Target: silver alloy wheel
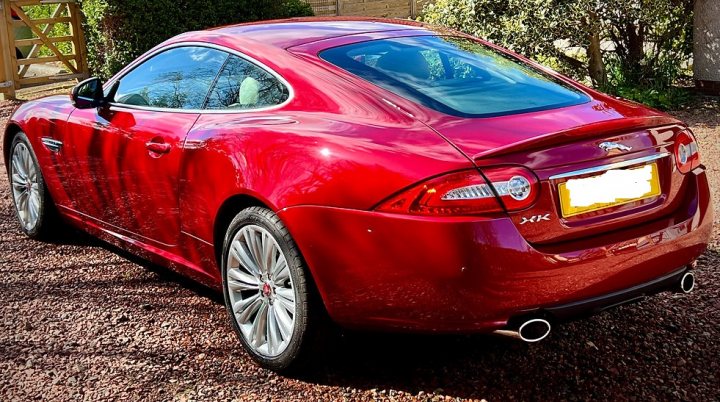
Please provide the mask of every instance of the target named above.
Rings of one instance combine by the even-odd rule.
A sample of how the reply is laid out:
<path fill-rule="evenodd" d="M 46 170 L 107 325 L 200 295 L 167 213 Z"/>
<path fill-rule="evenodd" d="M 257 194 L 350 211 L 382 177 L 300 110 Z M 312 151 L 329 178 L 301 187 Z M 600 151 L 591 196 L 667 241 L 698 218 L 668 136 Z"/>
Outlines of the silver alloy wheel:
<path fill-rule="evenodd" d="M 246 225 L 238 231 L 230 244 L 226 261 L 226 283 L 234 317 L 247 344 L 257 353 L 266 357 L 275 357 L 280 355 L 287 347 L 293 335 L 296 315 L 296 295 L 289 267 L 284 254 L 276 241 L 269 231 L 257 225 Z"/>
<path fill-rule="evenodd" d="M 33 159 L 29 149 L 24 143 L 18 142 L 13 150 L 10 173 L 11 173 L 12 190 L 14 202 L 18 212 L 19 218 L 25 230 L 30 231 L 34 229 L 37 224 L 42 204 L 40 193 L 38 173 Z"/>

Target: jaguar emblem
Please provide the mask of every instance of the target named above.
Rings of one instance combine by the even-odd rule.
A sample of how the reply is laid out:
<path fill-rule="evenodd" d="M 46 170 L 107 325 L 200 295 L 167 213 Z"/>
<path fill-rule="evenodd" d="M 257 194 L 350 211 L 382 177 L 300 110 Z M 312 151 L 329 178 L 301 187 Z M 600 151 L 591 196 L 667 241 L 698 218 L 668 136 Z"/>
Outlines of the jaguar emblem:
<path fill-rule="evenodd" d="M 603 142 L 598 145 L 598 146 L 602 149 L 607 152 L 609 152 L 613 150 L 618 150 L 624 152 L 630 151 L 633 148 L 619 143 L 613 142 Z"/>

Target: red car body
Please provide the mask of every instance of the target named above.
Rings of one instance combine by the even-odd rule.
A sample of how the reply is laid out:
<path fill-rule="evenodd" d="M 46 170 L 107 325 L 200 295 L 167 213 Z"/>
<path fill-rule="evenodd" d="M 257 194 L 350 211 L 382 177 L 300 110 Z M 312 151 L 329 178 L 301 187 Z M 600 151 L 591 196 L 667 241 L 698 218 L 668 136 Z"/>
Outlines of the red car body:
<path fill-rule="evenodd" d="M 274 211 L 288 228 L 307 263 L 329 315 L 343 326 L 420 331 L 489 331 L 505 327 L 514 316 L 542 310 L 563 317 L 593 311 L 643 295 L 675 280 L 705 249 L 711 232 L 712 214 L 708 184 L 702 164 L 687 174 L 679 173 L 674 157 L 677 133 L 688 129 L 683 123 L 661 112 L 589 89 L 555 73 L 548 73 L 590 96 L 590 102 L 557 109 L 486 118 L 458 118 L 427 108 L 361 79 L 317 57 L 321 50 L 367 40 L 448 33 L 415 23 L 391 21 L 310 19 L 234 26 L 184 34 L 159 45 L 157 49 L 185 42 L 214 44 L 247 54 L 282 76 L 293 89 L 294 97 L 280 108 L 242 113 L 171 112 L 136 110 L 115 105 L 105 109 L 75 109 L 68 96 L 56 96 L 22 104 L 8 123 L 7 135 L 22 129 L 32 142 L 53 200 L 64 218 L 83 229 L 220 290 L 220 251 L 227 222 L 242 206 L 263 205 Z M 456 170 L 523 165 L 539 178 L 540 196 L 532 206 L 520 211 L 467 216 L 424 216 L 379 211 L 377 207 L 394 195 L 428 179 Z M 573 217 L 560 216 L 557 189 L 565 173 L 663 154 L 669 155 L 658 159 L 661 195 Z M 626 152 L 607 152 L 597 145 L 607 141 L 622 143 L 633 150 Z M 170 152 L 162 157 L 148 149 L 147 143 L 169 144 Z M 63 142 L 62 153 L 51 152 L 41 138 Z"/>

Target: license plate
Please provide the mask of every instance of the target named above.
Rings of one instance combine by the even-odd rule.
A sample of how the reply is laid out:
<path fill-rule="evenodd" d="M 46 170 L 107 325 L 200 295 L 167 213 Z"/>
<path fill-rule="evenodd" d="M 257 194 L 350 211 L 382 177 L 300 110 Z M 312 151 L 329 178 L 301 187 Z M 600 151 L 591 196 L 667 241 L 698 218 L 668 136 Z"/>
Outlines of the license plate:
<path fill-rule="evenodd" d="M 628 203 L 660 195 L 661 192 L 657 165 L 654 163 L 631 169 L 625 169 L 609 170 L 599 175 L 586 178 L 572 179 L 558 185 L 562 216 L 568 217 Z"/>

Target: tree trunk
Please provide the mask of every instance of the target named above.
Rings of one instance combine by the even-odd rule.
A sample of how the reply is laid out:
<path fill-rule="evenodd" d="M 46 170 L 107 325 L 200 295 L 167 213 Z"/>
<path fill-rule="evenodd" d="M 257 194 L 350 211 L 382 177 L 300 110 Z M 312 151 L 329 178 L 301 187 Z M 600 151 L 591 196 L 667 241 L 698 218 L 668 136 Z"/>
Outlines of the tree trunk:
<path fill-rule="evenodd" d="M 600 35 L 601 23 L 600 19 L 595 11 L 589 10 L 587 20 L 586 18 L 587 32 L 589 45 L 587 50 L 588 62 L 588 72 L 594 87 L 603 90 L 607 90 L 607 86 L 608 82 L 601 50 L 601 39 Z"/>
<path fill-rule="evenodd" d="M 589 40 L 590 44 L 588 50 L 588 71 L 594 86 L 604 91 L 608 83 L 601 51 L 601 42 L 599 33 L 596 31 L 589 34 Z"/>
<path fill-rule="evenodd" d="M 708 93 L 720 95 L 720 1 L 716 0 L 697 0 L 694 9 L 694 61 L 693 65 L 695 82 L 698 88 Z"/>

